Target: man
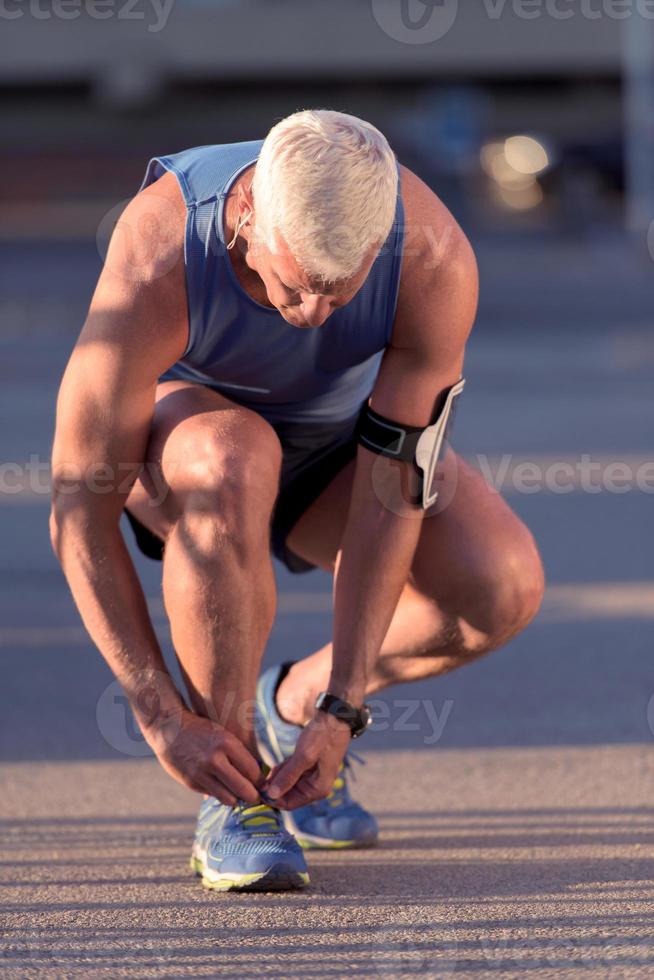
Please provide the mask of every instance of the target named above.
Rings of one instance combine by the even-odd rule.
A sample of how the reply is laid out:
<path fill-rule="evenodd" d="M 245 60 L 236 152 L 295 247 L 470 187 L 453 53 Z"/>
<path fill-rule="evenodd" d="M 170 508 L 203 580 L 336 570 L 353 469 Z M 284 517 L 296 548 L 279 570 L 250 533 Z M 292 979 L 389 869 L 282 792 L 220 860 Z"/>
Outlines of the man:
<path fill-rule="evenodd" d="M 204 796 L 191 861 L 206 884 L 216 889 L 293 888 L 309 881 L 300 844 L 327 847 L 369 845 L 377 838 L 376 820 L 348 796 L 344 761 L 351 737 L 366 728 L 365 697 L 392 684 L 438 675 L 502 644 L 532 620 L 544 589 L 541 565 L 531 534 L 475 471 L 443 444 L 461 386 L 464 350 L 477 308 L 477 270 L 470 244 L 445 207 L 417 177 L 398 164 L 383 135 L 363 120 L 332 111 L 305 111 L 280 121 L 262 142 L 198 148 L 151 161 L 143 186 L 116 227 L 89 313 L 60 387 L 53 458 L 52 542 L 86 626 L 125 690 L 145 737 L 168 774 Z M 272 551 L 295 573 L 318 567 L 334 572 L 334 639 L 318 652 L 256 677 L 275 613 Z M 166 670 L 136 573 L 118 526 L 124 508 L 143 552 L 162 561 L 163 598 L 191 705 L 185 704 Z"/>

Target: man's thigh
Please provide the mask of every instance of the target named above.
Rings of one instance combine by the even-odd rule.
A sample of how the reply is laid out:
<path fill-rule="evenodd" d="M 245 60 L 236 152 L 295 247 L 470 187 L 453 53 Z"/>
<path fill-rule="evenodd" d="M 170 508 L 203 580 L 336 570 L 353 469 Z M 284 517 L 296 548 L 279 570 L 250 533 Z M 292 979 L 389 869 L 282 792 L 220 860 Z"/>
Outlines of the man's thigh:
<path fill-rule="evenodd" d="M 533 546 L 530 533 L 501 496 L 487 483 L 482 474 L 451 449 L 443 462 L 441 486 L 438 503 L 426 513 L 416 511 L 416 518 L 422 520 L 422 528 L 408 580 L 421 594 L 446 599 L 472 577 L 492 578 L 500 555 L 508 555 Z M 354 461 L 340 472 L 295 525 L 287 539 L 288 547 L 301 557 L 332 572 L 345 527 L 350 502 L 355 466 Z"/>
<path fill-rule="evenodd" d="M 222 444 L 226 447 L 237 446 L 246 454 L 250 444 L 255 444 L 259 454 L 262 445 L 269 441 L 271 458 L 280 448 L 273 429 L 262 417 L 204 385 L 182 381 L 166 381 L 157 385 L 156 400 L 143 470 L 129 493 L 125 507 L 150 531 L 164 541 L 179 515 L 180 498 L 191 484 L 203 456 Z"/>

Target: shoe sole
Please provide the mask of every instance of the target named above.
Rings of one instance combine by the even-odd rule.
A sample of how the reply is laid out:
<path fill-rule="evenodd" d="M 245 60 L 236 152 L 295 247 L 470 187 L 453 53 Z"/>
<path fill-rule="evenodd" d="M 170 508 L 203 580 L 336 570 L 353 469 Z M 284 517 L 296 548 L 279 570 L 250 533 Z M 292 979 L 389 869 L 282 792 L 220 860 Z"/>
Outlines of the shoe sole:
<path fill-rule="evenodd" d="M 374 848 L 378 842 L 378 837 L 370 840 L 348 840 L 344 841 L 335 839 L 323 838 L 311 835 L 299 836 L 298 832 L 291 829 L 291 825 L 284 821 L 286 829 L 295 836 L 297 841 L 304 850 L 336 850 L 359 849 L 367 849 Z"/>
<path fill-rule="evenodd" d="M 205 868 L 200 858 L 190 857 L 190 867 L 202 880 L 202 885 L 207 889 L 220 892 L 235 891 L 249 892 L 260 891 L 284 891 L 302 889 L 310 883 L 309 873 L 280 868 L 273 868 L 261 873 L 235 876 L 225 875 L 219 875 L 215 878 L 207 877 Z"/>

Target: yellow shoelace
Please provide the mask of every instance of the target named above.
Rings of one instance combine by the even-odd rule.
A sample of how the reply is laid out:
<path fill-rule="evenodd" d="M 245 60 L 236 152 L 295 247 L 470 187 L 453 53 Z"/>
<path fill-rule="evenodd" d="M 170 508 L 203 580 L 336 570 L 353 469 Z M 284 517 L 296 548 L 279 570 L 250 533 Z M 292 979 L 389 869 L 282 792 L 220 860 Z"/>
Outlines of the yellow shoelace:
<path fill-rule="evenodd" d="M 244 829 L 249 830 L 253 827 L 265 827 L 268 831 L 272 830 L 277 831 L 279 828 L 277 819 L 272 813 L 270 807 L 265 804 L 252 804 L 239 807 L 240 813 L 240 822 Z"/>
<path fill-rule="evenodd" d="M 344 772 L 345 768 L 344 764 L 341 764 L 338 771 L 338 774 L 333 784 L 332 789 L 327 798 L 331 806 L 339 805 L 340 801 L 333 799 L 345 786 L 345 781 Z"/>

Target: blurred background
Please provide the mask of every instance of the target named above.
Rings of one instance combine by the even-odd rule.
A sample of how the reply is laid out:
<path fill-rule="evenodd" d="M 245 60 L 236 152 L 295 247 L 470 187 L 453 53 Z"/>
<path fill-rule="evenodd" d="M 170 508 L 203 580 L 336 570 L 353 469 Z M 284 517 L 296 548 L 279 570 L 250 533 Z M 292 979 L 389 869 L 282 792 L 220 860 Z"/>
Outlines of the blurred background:
<path fill-rule="evenodd" d="M 453 0 L 306 0 L 137 0 L 7 0 L 0 12 L 0 104 L 3 136 L 0 163 L 0 315 L 3 490 L 0 496 L 4 536 L 4 648 L 9 655 L 26 645 L 37 655 L 48 628 L 81 629 L 46 538 L 48 475 L 56 391 L 100 270 L 102 249 L 125 202 L 138 188 L 149 157 L 197 144 L 262 138 L 277 119 L 300 108 L 322 105 L 369 119 L 385 132 L 402 162 L 413 168 L 449 206 L 473 242 L 481 269 L 481 309 L 468 354 L 468 385 L 455 439 L 458 449 L 481 465 L 537 534 L 554 592 L 572 623 L 563 637 L 582 624 L 604 637 L 608 609 L 620 636 L 621 658 L 628 656 L 624 615 L 649 636 L 654 605 L 648 531 L 652 531 L 651 400 L 654 357 L 652 273 L 654 269 L 654 14 L 646 4 L 587 0 L 582 3 L 457 3 Z M 10 705 L 23 736 L 10 738 L 12 752 L 45 751 L 45 733 L 32 728 L 20 670 Z M 95 733 L 90 742 L 75 735 L 80 717 L 59 712 L 73 742 L 47 739 L 47 752 L 106 750 L 93 721 L 94 696 L 81 709 Z M 625 716 L 610 737 L 648 733 L 644 691 L 638 691 L 638 712 L 626 700 Z M 457 741 L 481 738 L 460 708 L 443 735 Z M 280 572 L 285 589 L 329 591 L 320 574 L 291 578 Z M 512 475 L 524 460 L 540 468 L 540 484 L 525 489 Z M 542 739 L 523 726 L 519 707 L 504 719 L 513 739 Z M 157 604 L 159 568 L 137 554 L 136 559 Z M 308 613 L 307 649 L 329 628 L 325 618 Z M 572 727 L 588 740 L 604 737 L 597 718 Z M 566 726 L 542 716 L 550 737 L 566 740 Z M 572 686 L 564 684 L 572 718 L 581 710 Z M 102 676 L 101 659 L 91 657 L 85 666 Z M 482 740 L 510 738 L 493 727 Z M 628 467 L 621 484 L 610 466 Z M 527 669 L 549 670 L 537 656 Z M 500 670 L 493 658 L 479 670 Z M 22 633 L 28 610 L 31 632 Z M 533 636 L 516 644 L 537 645 Z"/>
<path fill-rule="evenodd" d="M 438 189 L 472 231 L 548 230 L 597 235 L 629 222 L 638 229 L 651 220 L 652 195 L 651 58 L 652 13 L 645 0 L 600 0 L 462 3 L 451 0 L 315 0 L 309 2 L 240 0 L 7 0 L 3 6 L 0 75 L 3 117 L 2 236 L 30 237 L 45 231 L 72 239 L 93 236 L 103 209 L 134 190 L 149 155 L 199 143 L 231 141 L 264 135 L 273 120 L 303 106 L 339 106 L 373 121 L 386 132 L 400 156 Z M 506 155 L 498 149 L 507 138 L 527 134 L 539 144 L 515 144 Z"/>
<path fill-rule="evenodd" d="M 138 190 L 149 157 L 194 145 L 261 138 L 275 121 L 298 108 L 327 107 L 361 116 L 383 129 L 401 161 L 416 171 L 449 206 L 476 248 L 481 274 L 480 310 L 465 366 L 468 383 L 457 420 L 454 446 L 479 466 L 532 529 L 543 553 L 549 584 L 543 610 L 532 627 L 500 653 L 446 678 L 385 693 L 389 713 L 360 747 L 377 759 L 368 770 L 379 775 L 393 752 L 404 752 L 401 771 L 419 775 L 424 820 L 444 806 L 472 805 L 485 820 L 526 806 L 541 823 L 555 804 L 557 825 L 577 819 L 576 801 L 601 838 L 604 818 L 624 828 L 637 810 L 641 819 L 652 774 L 654 574 L 652 570 L 654 303 L 654 7 L 645 0 L 302 0 L 5 0 L 0 9 L 0 650 L 3 666 L 0 755 L 10 776 L 5 802 L 9 815 L 25 814 L 37 799 L 46 829 L 53 807 L 97 816 L 116 808 L 165 806 L 181 824 L 165 845 L 183 851 L 195 802 L 151 768 L 144 782 L 129 769 L 148 753 L 102 660 L 84 633 L 48 541 L 48 472 L 57 388 L 100 270 L 102 245 L 126 200 Z M 304 656 L 330 637 L 330 583 L 322 573 L 293 577 L 278 567 L 280 606 L 265 662 Z M 125 529 L 164 649 L 171 652 L 160 593 L 160 567 L 137 553 Z M 566 849 L 538 873 L 556 895 L 577 884 Z M 458 896 L 471 901 L 486 887 L 511 897 L 514 887 L 491 869 L 485 887 L 475 875 L 458 881 Z M 413 888 L 431 902 L 436 885 L 425 856 L 413 865 Z M 646 874 L 590 860 L 584 872 L 602 881 Z M 414 699 L 417 714 L 402 723 L 399 699 Z M 68 820 L 57 840 L 74 841 L 76 827 Z M 362 785 L 374 797 L 380 787 L 368 775 Z M 113 790 L 111 801 L 103 796 L 99 772 Z M 517 860 L 507 836 L 505 861 Z M 525 869 L 524 890 L 538 889 Z M 115 831 L 116 847 L 134 844 Z M 346 880 L 333 872 L 335 894 Z M 46 846 L 36 829 L 31 847 Z"/>
<path fill-rule="evenodd" d="M 0 764 L 0 836 L 9 940 L 2 976 L 108 976 L 252 976 L 345 976 L 412 975 L 429 941 L 471 977 L 486 965 L 515 977 L 552 964 L 555 977 L 604 955 L 618 956 L 586 976 L 652 976 L 653 906 L 654 575 L 652 567 L 654 468 L 652 409 L 654 366 L 654 6 L 650 0 L 127 0 L 0 0 Z M 100 271 L 104 244 L 125 201 L 137 191 L 150 157 L 200 144 L 260 138 L 279 117 L 306 107 L 327 107 L 360 115 L 383 129 L 402 162 L 415 170 L 450 207 L 473 243 L 481 271 L 481 307 L 466 359 L 467 384 L 453 440 L 534 531 L 549 583 L 541 614 L 530 628 L 500 652 L 449 676 L 385 692 L 375 703 L 376 723 L 359 746 L 369 761 L 354 790 L 381 817 L 383 843 L 380 852 L 312 856 L 313 890 L 304 898 L 215 906 L 184 870 L 197 800 L 159 770 L 131 719 L 124 698 L 81 624 L 48 540 L 49 466 L 57 389 Z M 331 583 L 322 572 L 294 577 L 278 567 L 279 608 L 265 663 L 303 657 L 329 640 Z M 161 567 L 137 553 L 128 527 L 124 528 L 163 648 L 175 670 L 160 586 Z M 374 955 L 366 970 L 356 958 L 364 948 Z M 281 959 L 269 964 L 272 938 Z"/>

